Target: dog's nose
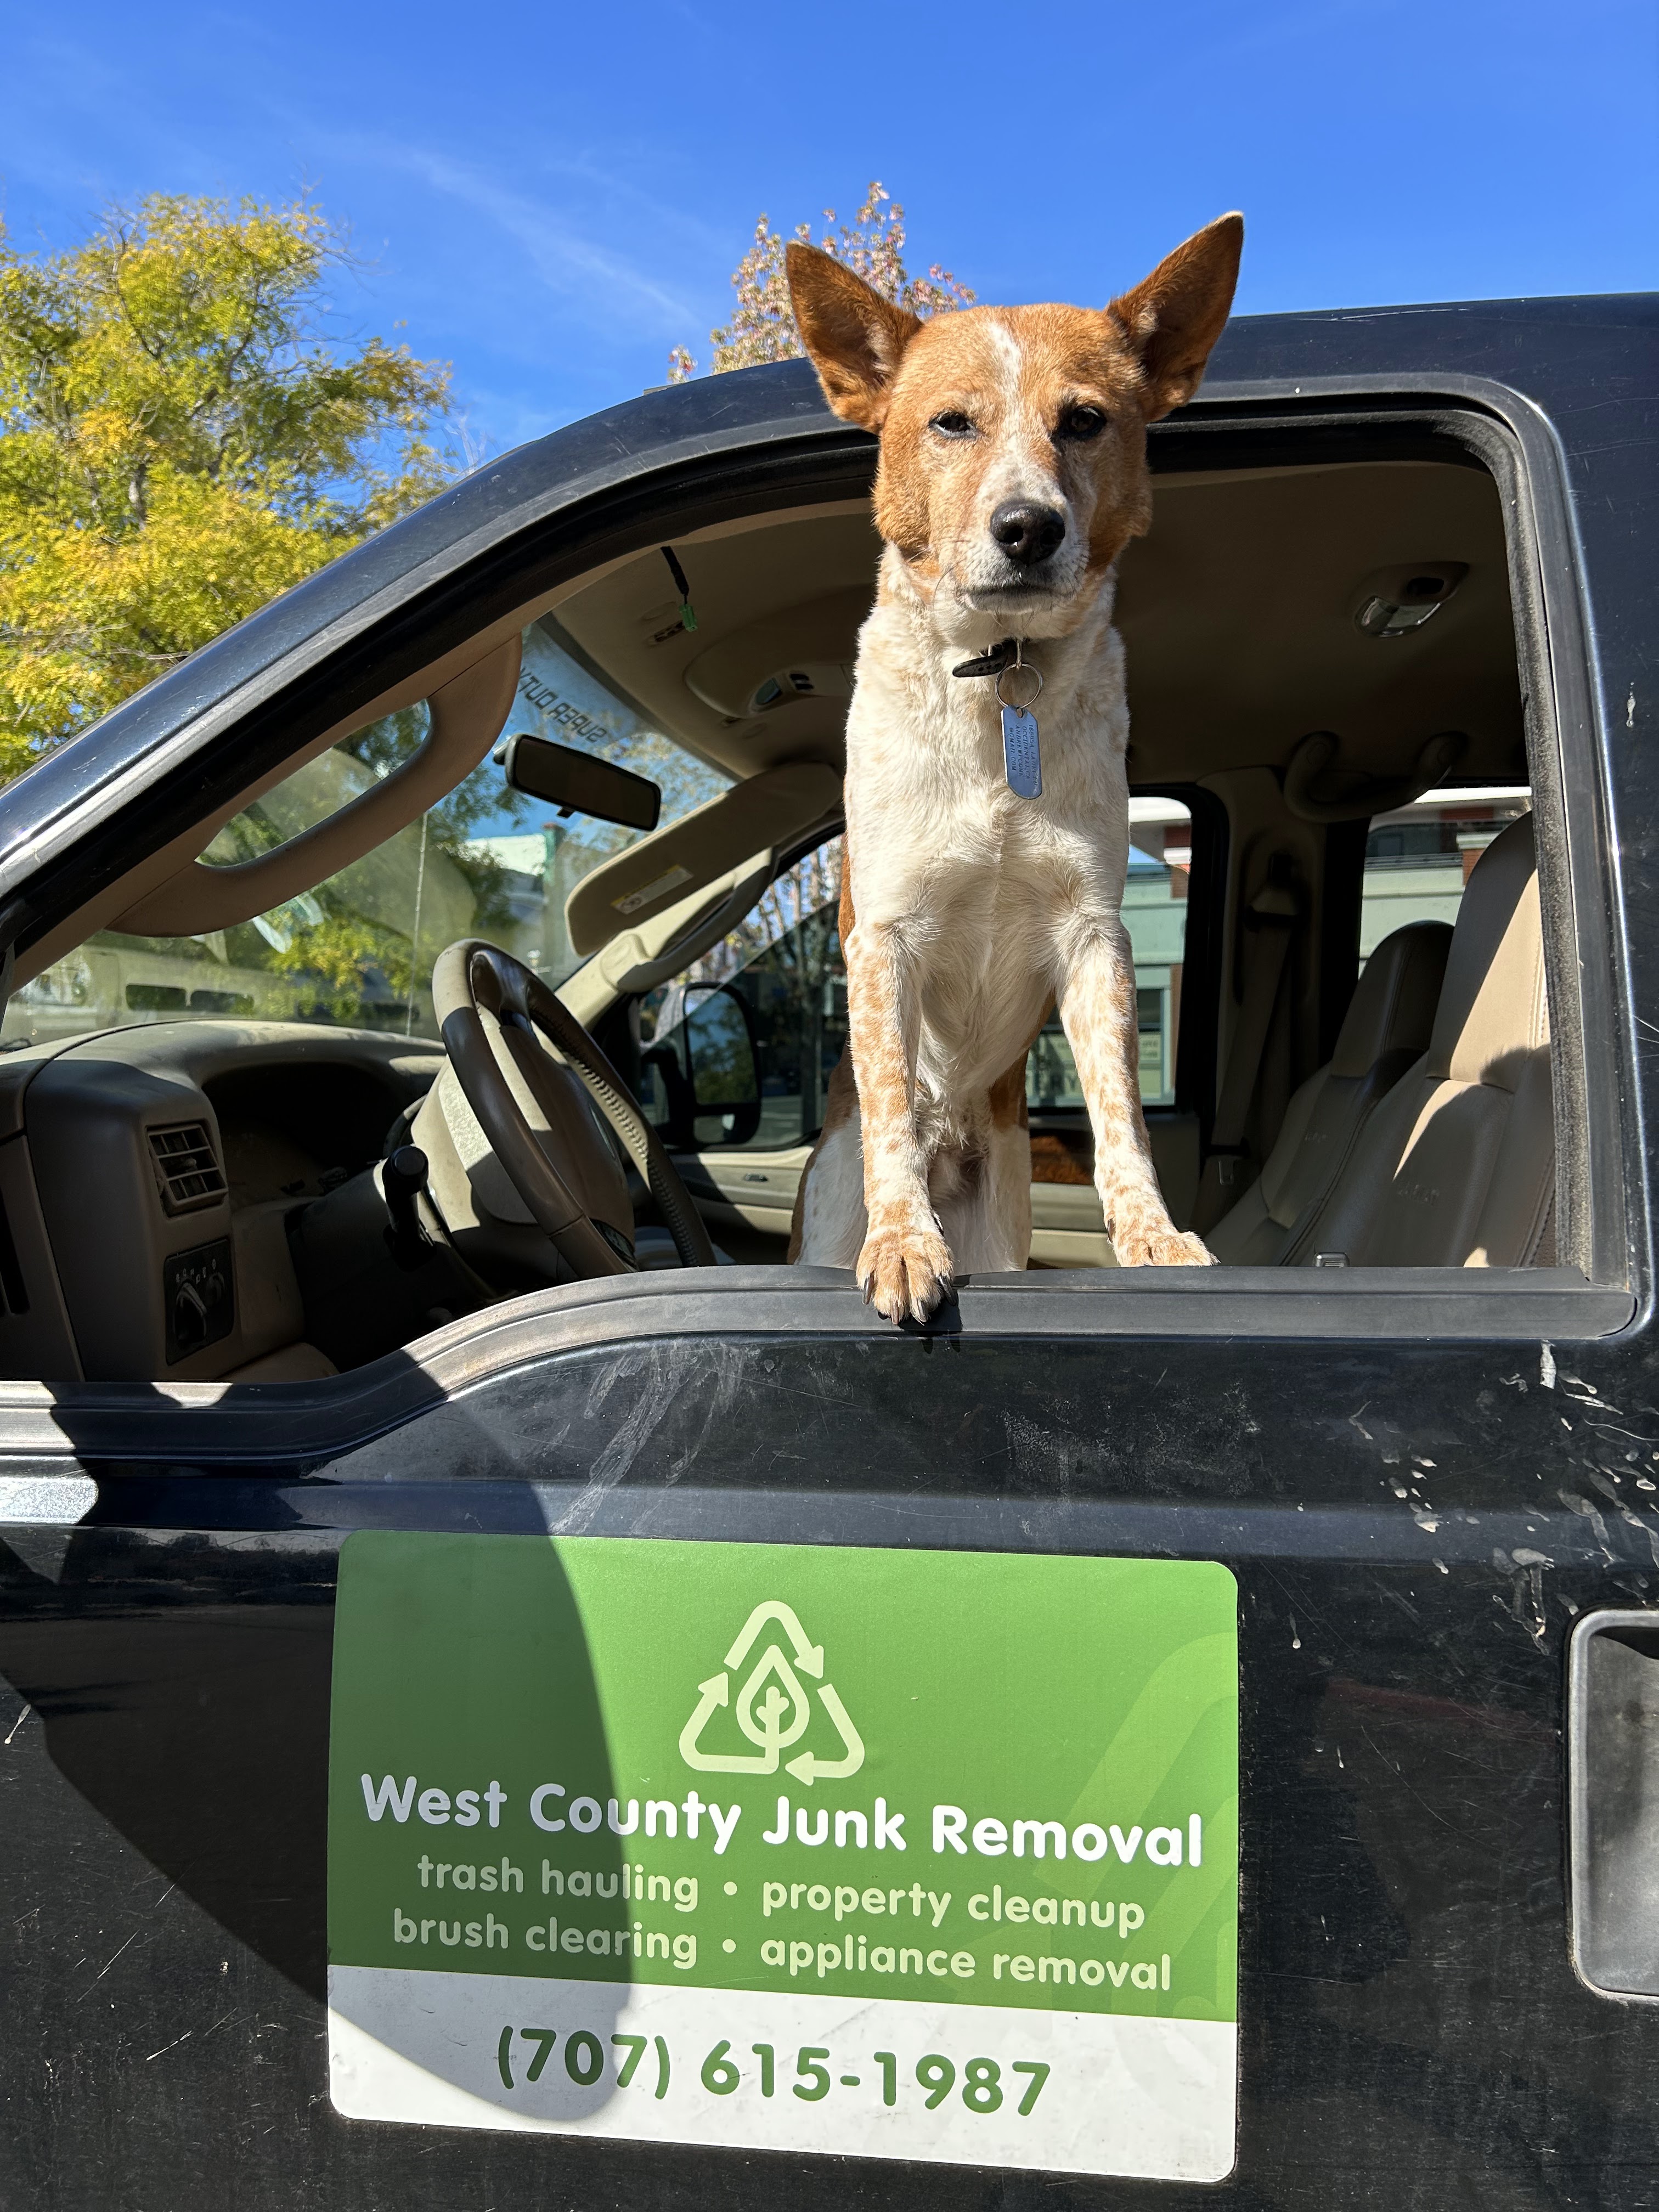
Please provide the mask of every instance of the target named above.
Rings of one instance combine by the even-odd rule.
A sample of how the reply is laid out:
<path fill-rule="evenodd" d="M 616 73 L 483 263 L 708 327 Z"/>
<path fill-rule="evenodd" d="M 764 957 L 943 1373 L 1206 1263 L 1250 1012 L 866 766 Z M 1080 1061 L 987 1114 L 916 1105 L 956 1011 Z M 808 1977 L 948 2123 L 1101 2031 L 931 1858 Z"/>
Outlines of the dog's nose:
<path fill-rule="evenodd" d="M 1026 501 L 1009 501 L 999 507 L 991 516 L 989 527 L 992 537 L 1011 561 L 1022 567 L 1032 566 L 1049 557 L 1060 546 L 1066 534 L 1065 518 L 1057 509 Z"/>

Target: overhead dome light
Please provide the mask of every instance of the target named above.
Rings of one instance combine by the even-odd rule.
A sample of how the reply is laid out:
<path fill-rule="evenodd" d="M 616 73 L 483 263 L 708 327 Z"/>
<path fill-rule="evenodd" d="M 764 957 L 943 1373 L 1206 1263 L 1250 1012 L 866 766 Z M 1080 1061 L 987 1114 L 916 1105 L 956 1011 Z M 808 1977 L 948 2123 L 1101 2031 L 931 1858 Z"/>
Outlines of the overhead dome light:
<path fill-rule="evenodd" d="M 851 669 L 846 663 L 811 660 L 773 672 L 763 678 L 749 695 L 745 709 L 747 715 L 763 714 L 787 702 L 803 698 L 848 699 L 851 692 Z"/>
<path fill-rule="evenodd" d="M 1468 571 L 1468 563 L 1425 561 L 1377 571 L 1365 580 L 1355 605 L 1353 620 L 1362 633 L 1374 638 L 1397 638 L 1419 630 L 1454 594 Z"/>

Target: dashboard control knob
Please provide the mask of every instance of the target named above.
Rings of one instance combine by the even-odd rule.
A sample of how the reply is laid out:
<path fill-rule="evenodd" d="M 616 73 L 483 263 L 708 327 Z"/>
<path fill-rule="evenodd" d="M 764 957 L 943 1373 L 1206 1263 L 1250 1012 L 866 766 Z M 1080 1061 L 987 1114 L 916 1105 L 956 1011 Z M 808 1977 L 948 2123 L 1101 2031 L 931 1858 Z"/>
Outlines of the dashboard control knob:
<path fill-rule="evenodd" d="M 181 1347 L 193 1348 L 205 1341 L 209 1322 L 208 1304 L 194 1284 L 185 1280 L 178 1286 L 173 1301 L 174 1336 Z"/>

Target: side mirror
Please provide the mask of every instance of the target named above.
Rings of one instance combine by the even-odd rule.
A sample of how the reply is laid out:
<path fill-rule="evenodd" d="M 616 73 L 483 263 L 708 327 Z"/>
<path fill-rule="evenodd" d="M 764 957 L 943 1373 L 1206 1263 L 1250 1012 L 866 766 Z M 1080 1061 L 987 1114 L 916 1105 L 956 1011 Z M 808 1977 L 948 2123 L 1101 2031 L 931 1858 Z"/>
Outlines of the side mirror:
<path fill-rule="evenodd" d="M 759 1128 L 761 1109 L 758 1059 L 750 1008 L 730 984 L 693 984 L 685 988 L 678 1022 L 641 1054 L 641 1067 L 656 1097 L 643 1101 L 665 1145 L 676 1151 L 748 1142 Z"/>
<path fill-rule="evenodd" d="M 743 998 L 728 985 L 692 985 L 686 990 L 684 1033 L 693 1115 L 697 1122 L 717 1117 L 724 1126 L 718 1142 L 738 1145 L 750 1140 L 759 1127 L 761 1103 L 757 1058 L 750 1011 Z"/>
<path fill-rule="evenodd" d="M 577 813 L 647 832 L 657 827 L 662 795 L 657 785 L 601 757 L 521 732 L 509 738 L 495 750 L 494 757 L 512 788 L 555 805 L 562 814 Z"/>

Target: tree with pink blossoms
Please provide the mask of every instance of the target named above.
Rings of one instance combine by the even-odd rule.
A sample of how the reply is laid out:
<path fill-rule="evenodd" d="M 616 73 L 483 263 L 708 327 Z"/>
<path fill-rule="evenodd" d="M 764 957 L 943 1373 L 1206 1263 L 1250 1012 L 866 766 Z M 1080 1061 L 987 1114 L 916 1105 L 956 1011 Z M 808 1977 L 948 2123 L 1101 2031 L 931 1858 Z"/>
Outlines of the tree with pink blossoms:
<path fill-rule="evenodd" d="M 796 227 L 794 239 L 817 246 L 855 271 L 884 297 L 921 317 L 973 306 L 976 294 L 935 263 L 924 276 L 909 276 L 902 258 L 906 240 L 903 210 L 878 181 L 873 181 L 852 223 L 837 224 L 834 210 L 824 210 L 825 234 L 815 240 L 806 222 Z M 786 240 L 763 212 L 757 222 L 753 242 L 731 278 L 738 302 L 730 324 L 710 332 L 713 374 L 802 356 L 804 350 L 794 325 L 786 274 Z M 682 383 L 696 374 L 696 363 L 683 344 L 670 350 L 669 381 Z"/>

